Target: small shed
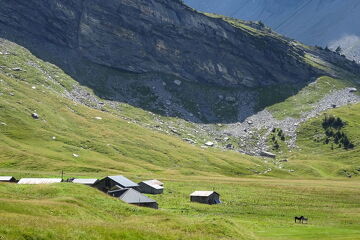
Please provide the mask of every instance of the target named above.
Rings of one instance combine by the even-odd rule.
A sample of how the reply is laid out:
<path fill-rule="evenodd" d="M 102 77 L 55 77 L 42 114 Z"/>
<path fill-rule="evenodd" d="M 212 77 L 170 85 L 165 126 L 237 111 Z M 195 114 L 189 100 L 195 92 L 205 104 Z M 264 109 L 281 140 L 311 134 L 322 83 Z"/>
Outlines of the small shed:
<path fill-rule="evenodd" d="M 151 208 L 158 209 L 158 205 L 156 201 L 150 198 L 131 188 L 129 189 L 122 189 L 118 190 L 118 194 L 119 194 L 118 198 L 123 201 L 127 203 L 132 204 L 139 206 L 147 207 Z"/>
<path fill-rule="evenodd" d="M 72 183 L 82 184 L 85 185 L 92 186 L 96 184 L 99 180 L 97 179 L 76 179 L 76 178 L 72 180 Z"/>
<path fill-rule="evenodd" d="M 139 186 L 138 184 L 132 181 L 125 177 L 120 175 L 121 176 L 109 176 L 102 179 L 95 184 L 94 185 L 96 188 L 104 192 L 107 192 L 113 190 L 125 188 L 133 188 L 137 189 Z"/>
<path fill-rule="evenodd" d="M 190 200 L 191 202 L 195 202 L 207 204 L 213 205 L 211 204 L 217 204 L 221 203 L 220 198 L 220 194 L 214 191 L 194 191 L 190 196 Z"/>
<path fill-rule="evenodd" d="M 139 189 L 141 193 L 154 194 L 162 194 L 163 192 L 164 186 L 163 188 L 163 183 L 155 179 L 156 180 L 151 180 L 143 181 L 139 183 Z"/>
<path fill-rule="evenodd" d="M 62 179 L 60 178 L 23 178 L 19 180 L 18 184 L 46 184 L 61 183 L 62 181 Z"/>
<path fill-rule="evenodd" d="M 17 180 L 12 176 L 0 176 L 0 182 L 16 182 Z"/>

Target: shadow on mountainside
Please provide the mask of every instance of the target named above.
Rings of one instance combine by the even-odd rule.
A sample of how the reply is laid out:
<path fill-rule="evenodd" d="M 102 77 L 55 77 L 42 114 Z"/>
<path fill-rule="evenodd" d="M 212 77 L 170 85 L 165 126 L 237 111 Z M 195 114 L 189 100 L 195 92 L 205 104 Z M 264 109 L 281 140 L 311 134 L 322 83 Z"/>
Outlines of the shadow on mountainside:
<path fill-rule="evenodd" d="M 30 50 L 36 57 L 60 67 L 67 74 L 82 85 L 91 88 L 97 96 L 102 99 L 125 103 L 164 116 L 181 118 L 196 123 L 228 123 L 241 122 L 266 107 L 282 101 L 295 94 L 311 82 L 294 85 L 271 86 L 259 88 L 237 87 L 226 87 L 204 83 L 195 83 L 172 75 L 160 73 L 133 73 L 94 63 L 79 55 L 77 51 L 53 44 L 45 40 L 10 34 L 0 31 L 0 37 L 16 43 Z"/>

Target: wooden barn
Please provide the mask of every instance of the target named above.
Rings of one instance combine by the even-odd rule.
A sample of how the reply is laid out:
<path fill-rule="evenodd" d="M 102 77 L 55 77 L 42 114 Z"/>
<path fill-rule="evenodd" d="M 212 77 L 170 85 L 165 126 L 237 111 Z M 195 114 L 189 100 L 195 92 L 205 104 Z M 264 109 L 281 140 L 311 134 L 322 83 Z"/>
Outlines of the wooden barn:
<path fill-rule="evenodd" d="M 220 198 L 220 194 L 216 193 L 218 192 L 210 191 L 194 191 L 190 196 L 190 200 L 191 202 L 195 202 L 207 204 L 213 205 L 211 204 L 217 204 L 221 203 Z"/>
<path fill-rule="evenodd" d="M 13 176 L 0 176 L 0 182 L 13 182 L 13 183 L 17 181 Z"/>
<path fill-rule="evenodd" d="M 164 189 L 163 184 L 163 183 L 155 179 L 156 180 L 151 180 L 143 181 L 139 183 L 139 189 L 141 193 L 154 194 L 162 194 Z"/>
<path fill-rule="evenodd" d="M 123 176 L 109 176 L 102 179 L 95 184 L 93 186 L 100 190 L 104 192 L 108 192 L 108 191 L 126 188 L 133 188 L 137 189 L 139 186 L 138 184 L 134 182 Z"/>

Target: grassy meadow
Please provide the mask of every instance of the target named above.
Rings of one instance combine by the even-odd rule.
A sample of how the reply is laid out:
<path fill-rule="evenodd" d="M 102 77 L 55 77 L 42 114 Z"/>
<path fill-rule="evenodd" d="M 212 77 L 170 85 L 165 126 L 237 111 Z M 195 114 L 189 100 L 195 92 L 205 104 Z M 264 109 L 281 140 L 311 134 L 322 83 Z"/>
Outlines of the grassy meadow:
<path fill-rule="evenodd" d="M 163 195 L 151 196 L 159 202 L 160 210 L 148 209 L 129 205 L 89 187 L 66 183 L 36 186 L 9 184 L 0 184 L 0 239 L 129 239 L 320 239 L 360 239 L 360 183 L 356 181 L 326 180 L 293 180 L 236 178 L 220 177 L 216 178 L 175 176 L 170 179 L 162 179 L 165 183 L 166 189 Z M 211 206 L 189 202 L 189 194 L 196 189 L 213 189 L 221 194 L 222 204 Z M 293 217 L 303 215 L 309 218 L 309 224 L 295 224 Z"/>
<path fill-rule="evenodd" d="M 284 152 L 281 156 L 289 160 L 280 168 L 272 161 L 220 149 L 202 148 L 188 144 L 178 138 L 140 126 L 124 116 L 130 115 L 146 121 L 153 116 L 141 110 L 122 104 L 117 112 L 112 108 L 94 109 L 75 102 L 67 97 L 78 84 L 57 67 L 38 59 L 26 50 L 8 42 L 0 42 L 0 52 L 11 52 L 0 57 L 0 175 L 13 175 L 17 177 L 59 177 L 61 171 L 65 170 L 65 177 L 103 177 L 109 175 L 122 174 L 136 181 L 153 178 L 164 181 L 166 189 L 164 195 L 150 196 L 158 201 L 160 209 L 156 210 L 131 206 L 89 187 L 67 183 L 42 186 L 24 186 L 13 184 L 0 183 L 0 240 L 93 239 L 279 239 L 360 239 L 360 182 L 356 175 L 360 160 L 357 147 L 351 150 L 337 149 L 331 151 L 328 146 L 312 140 L 321 130 L 321 116 L 306 123 L 299 130 L 299 148 L 291 152 Z M 358 125 L 360 104 L 333 110 L 329 113 L 342 117 L 347 124 L 344 129 L 356 146 L 360 144 Z M 213 207 L 189 202 L 189 194 L 196 190 L 214 190 L 220 193 L 223 203 Z M 296 105 L 296 109 L 310 101 L 316 101 L 330 89 L 326 89 L 307 101 L 307 93 L 273 108 L 273 112 L 281 119 L 282 114 L 278 107 L 291 115 L 290 106 Z M 302 215 L 309 217 L 309 224 L 295 224 L 293 217 Z M 336 80 L 321 78 L 319 85 L 330 81 L 340 88 L 344 86 Z M 262 175 L 256 174 L 270 168 L 272 172 Z M 310 93 L 317 92 L 317 85 L 309 88 Z M 41 117 L 36 120 L 30 116 L 35 112 Z M 344 171 L 351 174 L 352 178 L 345 177 Z M 14 68 L 21 67 L 20 71 Z"/>

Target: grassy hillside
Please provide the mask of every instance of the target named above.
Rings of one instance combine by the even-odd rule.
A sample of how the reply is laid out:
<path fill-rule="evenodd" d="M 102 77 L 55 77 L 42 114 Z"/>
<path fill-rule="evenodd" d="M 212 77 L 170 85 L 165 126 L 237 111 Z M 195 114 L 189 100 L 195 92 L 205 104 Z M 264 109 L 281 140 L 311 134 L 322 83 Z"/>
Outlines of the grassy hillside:
<path fill-rule="evenodd" d="M 359 183 L 352 181 L 294 180 L 285 181 L 279 180 L 217 178 L 185 177 L 187 178 L 165 179 L 166 192 L 156 197 L 160 205 L 160 210 L 146 209 L 125 204 L 98 191 L 89 187 L 66 183 L 44 186 L 31 186 L 11 184 L 0 184 L 0 238 L 12 240 L 45 239 L 188 239 L 325 239 L 360 239 L 360 231 L 358 227 L 360 223 L 360 192 Z M 196 189 L 213 189 L 221 194 L 223 205 L 210 206 L 189 202 L 189 194 Z M 294 224 L 293 216 L 302 215 L 309 217 L 309 224 Z"/>
<path fill-rule="evenodd" d="M 302 114 L 311 111 L 314 107 L 314 105 L 322 99 L 328 94 L 334 91 L 343 89 L 347 87 L 356 87 L 360 86 L 352 81 L 348 81 L 341 79 L 337 79 L 325 76 L 319 78 L 313 83 L 307 86 L 292 96 L 288 98 L 284 101 L 278 101 L 283 97 L 281 96 L 284 92 L 295 91 L 289 86 L 282 86 L 275 90 L 270 90 L 265 88 L 261 90 L 261 102 L 272 102 L 275 103 L 266 108 L 272 113 L 275 118 L 282 119 L 289 117 L 300 118 Z"/>
<path fill-rule="evenodd" d="M 343 129 L 356 148 L 348 150 L 338 148 L 331 150 L 329 145 L 317 140 L 322 131 L 322 116 L 302 125 L 298 133 L 298 150 L 285 152 L 276 160 L 262 159 L 233 152 L 190 145 L 176 137 L 143 127 L 135 122 L 140 121 L 144 124 L 151 122 L 152 114 L 124 104 L 109 107 L 108 105 L 89 107 L 72 100 L 70 92 L 80 88 L 76 82 L 55 66 L 38 59 L 26 50 L 8 42 L 0 42 L 0 175 L 31 176 L 57 176 L 63 169 L 66 176 L 100 177 L 112 174 L 125 174 L 135 181 L 155 177 L 165 182 L 166 189 L 164 195 L 151 196 L 159 202 L 160 210 L 145 209 L 125 204 L 89 187 L 66 183 L 44 186 L 24 186 L 13 184 L 0 184 L 0 239 L 180 239 L 360 239 L 360 185 L 357 179 L 343 177 L 358 175 L 360 134 L 358 124 L 360 104 L 332 110 L 328 113 L 342 118 L 346 124 Z M 297 96 L 269 109 L 278 117 L 295 116 L 302 110 L 301 106 L 318 100 L 332 89 L 326 87 L 329 82 L 336 88 L 342 88 L 344 83 L 335 79 L 321 78 L 316 84 L 308 87 Z M 189 203 L 189 194 L 195 190 L 215 190 L 221 194 L 223 204 L 214 206 Z M 309 217 L 308 225 L 294 224 L 293 219 L 297 214 Z M 290 177 L 299 178 L 323 178 L 319 180 L 294 180 Z M 252 177 L 270 169 L 267 177 Z M 163 121 L 181 122 L 175 119 L 159 117 Z M 280 167 L 278 160 L 283 158 L 289 159 Z M 32 118 L 31 113 L 38 113 L 39 119 Z M 198 141 L 208 141 L 203 137 L 198 137 Z M 322 180 L 341 176 L 341 179 Z"/>
<path fill-rule="evenodd" d="M 313 171 L 314 174 L 320 176 L 326 176 L 333 175 L 353 177 L 360 175 L 360 133 L 359 129 L 360 125 L 359 121 L 360 117 L 360 104 L 355 104 L 329 111 L 320 116 L 309 121 L 302 125 L 298 132 L 298 142 L 299 150 L 289 154 L 290 160 L 293 164 L 304 167 L 308 171 Z M 338 117 L 345 122 L 345 126 L 341 129 L 348 137 L 355 147 L 352 149 L 345 149 L 332 141 L 326 144 L 326 134 L 322 124 L 326 115 Z M 310 169 L 305 166 L 311 166 L 311 169 Z"/>
<path fill-rule="evenodd" d="M 352 170 L 357 167 L 359 161 L 355 156 L 351 162 L 335 161 L 325 158 L 321 161 L 301 161 L 297 151 L 279 156 L 291 159 L 288 163 L 281 164 L 281 169 L 277 161 L 270 161 L 233 152 L 209 148 L 205 149 L 185 143 L 178 138 L 142 127 L 135 122 L 140 122 L 145 125 L 151 122 L 153 118 L 159 118 L 162 122 L 170 121 L 174 124 L 189 125 L 188 133 L 200 143 L 210 140 L 200 134 L 195 134 L 194 124 L 176 119 L 161 117 L 122 103 L 114 107 L 106 104 L 100 107 L 88 107 L 70 100 L 70 92 L 81 88 L 75 81 L 54 65 L 41 61 L 26 50 L 4 40 L 0 45 L 0 81 L 1 90 L 0 99 L 0 138 L 2 143 L 0 147 L 0 174 L 21 176 L 42 174 L 51 176 L 63 170 L 69 175 L 106 175 L 114 173 L 132 174 L 139 178 L 145 174 L 161 177 L 174 174 L 191 175 L 208 175 L 248 176 L 266 172 L 268 176 L 293 177 L 345 176 L 341 173 L 345 169 Z M 283 102 L 268 108 L 277 117 L 291 116 L 296 117 L 300 112 L 310 110 L 313 102 L 317 101 L 330 91 L 353 85 L 343 81 L 327 77 L 323 77 L 296 95 Z M 41 117 L 36 120 L 30 116 L 35 112 Z M 183 132 L 180 137 L 187 137 L 187 133 Z M 266 99 L 265 93 L 262 98 Z M 309 147 L 315 146 L 310 143 Z"/>
<path fill-rule="evenodd" d="M 267 167 L 259 159 L 232 152 L 225 152 L 214 149 L 202 149 L 186 143 L 176 138 L 147 129 L 118 116 L 112 108 L 93 109 L 77 103 L 66 97 L 73 88 L 78 87 L 77 83 L 55 66 L 44 62 L 31 55 L 28 51 L 6 41 L 0 51 L 5 53 L 7 51 L 12 54 L 0 55 L 0 84 L 1 88 L 0 103 L 0 137 L 1 141 L 0 150 L 0 173 L 17 174 L 24 169 L 22 174 L 44 172 L 42 173 L 64 170 L 71 173 L 99 173 L 108 174 L 116 172 L 141 174 L 146 173 L 170 175 L 175 173 L 205 175 L 213 174 L 240 175 L 254 174 L 249 169 L 261 169 Z M 134 111 L 134 108 L 122 106 L 120 111 Z M 145 112 L 138 109 L 134 116 L 140 113 L 144 120 Z M 33 119 L 31 114 L 36 112 L 40 119 Z"/>

